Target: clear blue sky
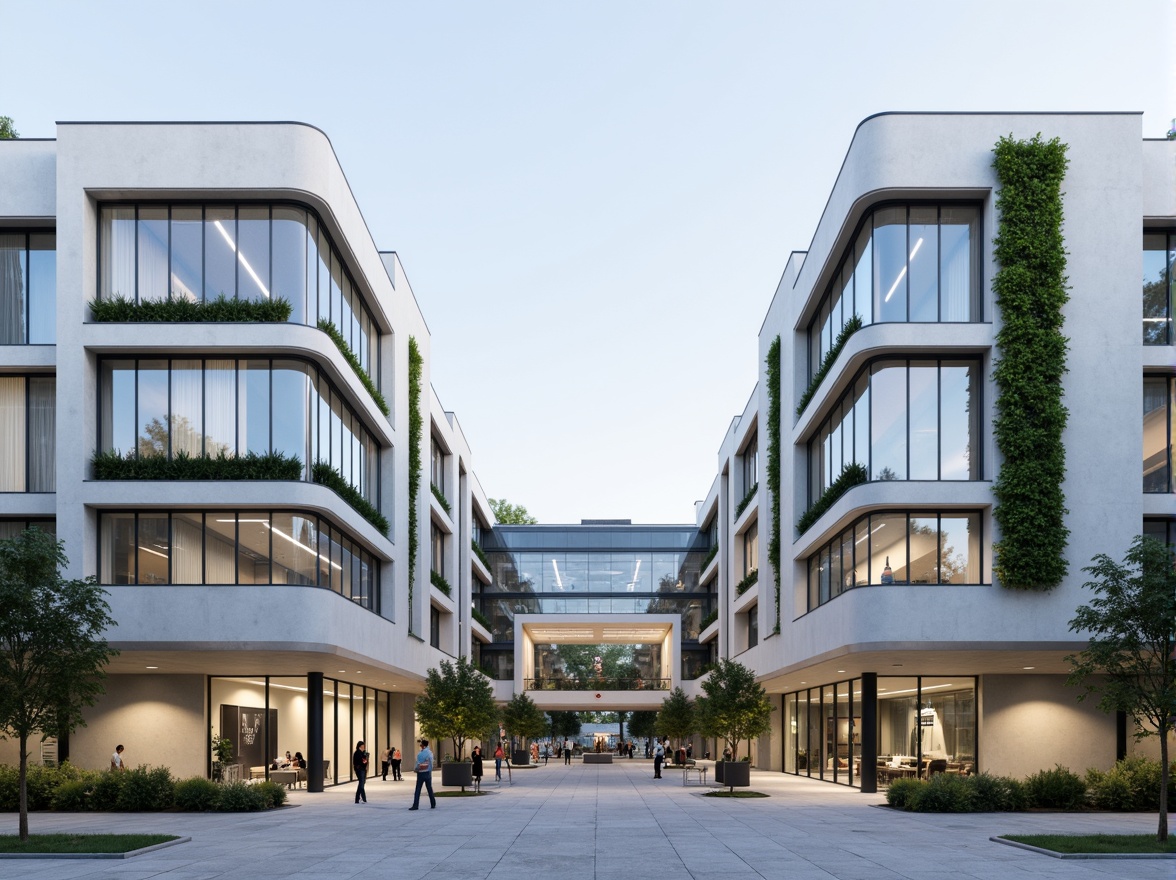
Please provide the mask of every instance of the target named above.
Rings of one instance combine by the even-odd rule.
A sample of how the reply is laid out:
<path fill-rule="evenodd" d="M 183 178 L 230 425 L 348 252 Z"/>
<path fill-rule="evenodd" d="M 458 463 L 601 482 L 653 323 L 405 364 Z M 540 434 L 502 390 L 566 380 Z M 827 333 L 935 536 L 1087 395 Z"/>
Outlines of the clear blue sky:
<path fill-rule="evenodd" d="M 433 382 L 445 406 L 456 412 L 474 450 L 475 470 L 488 494 L 524 504 L 544 522 L 576 522 L 583 517 L 626 517 L 646 523 L 688 521 L 714 478 L 717 448 L 733 415 L 741 411 L 758 376 L 756 334 L 790 251 L 806 249 L 857 123 L 886 110 L 1143 110 L 1143 136 L 1163 137 L 1176 113 L 1176 11 L 1172 0 L 897 2 L 507 2 L 19 2 L 7 0 L 0 68 L 0 108 L 26 137 L 52 137 L 56 120 L 302 120 L 329 134 L 378 245 L 399 252 L 432 332 Z"/>

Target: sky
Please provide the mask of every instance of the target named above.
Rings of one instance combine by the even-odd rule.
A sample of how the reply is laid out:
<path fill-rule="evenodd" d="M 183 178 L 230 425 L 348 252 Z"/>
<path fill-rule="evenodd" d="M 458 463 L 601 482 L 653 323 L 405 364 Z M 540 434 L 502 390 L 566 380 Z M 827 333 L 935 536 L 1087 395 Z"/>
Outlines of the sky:
<path fill-rule="evenodd" d="M 299 120 L 328 133 L 378 247 L 398 252 L 432 335 L 432 382 L 445 408 L 455 412 L 472 449 L 474 471 L 487 495 L 523 505 L 543 523 L 574 523 L 583 518 L 623 518 L 639 523 L 689 523 L 716 476 L 718 446 L 759 379 L 757 334 L 790 252 L 806 250 L 858 122 L 882 111 L 1141 111 L 1143 137 L 1164 137 L 1176 111 L 1176 0 L 943 0 L 800 2 L 597 0 L 590 2 L 219 2 L 0 0 L 5 37 L 0 59 L 0 108 L 24 137 L 54 137 L 56 120 Z"/>

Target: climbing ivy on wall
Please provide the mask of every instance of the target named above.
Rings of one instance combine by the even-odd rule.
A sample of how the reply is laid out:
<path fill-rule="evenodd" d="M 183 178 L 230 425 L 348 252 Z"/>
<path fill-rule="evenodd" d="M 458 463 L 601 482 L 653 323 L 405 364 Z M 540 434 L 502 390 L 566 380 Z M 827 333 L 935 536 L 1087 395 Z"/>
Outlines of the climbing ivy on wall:
<path fill-rule="evenodd" d="M 415 565 L 419 544 L 417 503 L 422 471 L 421 443 L 423 432 L 423 420 L 421 412 L 421 384 L 423 360 L 414 337 L 409 337 L 409 344 L 409 517 L 408 586 L 409 627 L 411 631 L 414 595 Z"/>
<path fill-rule="evenodd" d="M 780 554 L 780 433 L 781 410 L 780 389 L 781 339 L 778 335 L 772 342 L 766 359 L 767 371 L 766 378 L 769 402 L 768 415 L 768 443 L 767 476 L 771 507 L 771 520 L 769 533 L 768 558 L 773 570 L 775 605 L 775 620 L 773 632 L 780 633 L 780 607 L 781 587 Z"/>
<path fill-rule="evenodd" d="M 1067 341 L 1062 332 L 1067 291 L 1061 184 L 1067 168 L 1066 146 L 1056 138 L 1044 142 L 1039 134 L 1030 140 L 1000 139 L 994 149 L 994 167 L 1001 187 L 995 202 L 1000 221 L 993 252 L 1000 267 L 992 283 L 1002 326 L 996 337 L 998 359 L 993 374 L 997 392 L 994 438 L 1003 460 L 993 488 L 996 503 L 993 513 L 1002 535 L 994 545 L 993 573 L 1007 589 L 1048 590 L 1058 585 L 1067 573 L 1065 553 L 1069 532 L 1064 523 L 1065 451 L 1061 437 L 1069 414 L 1063 402 L 1062 378 L 1066 371 Z"/>

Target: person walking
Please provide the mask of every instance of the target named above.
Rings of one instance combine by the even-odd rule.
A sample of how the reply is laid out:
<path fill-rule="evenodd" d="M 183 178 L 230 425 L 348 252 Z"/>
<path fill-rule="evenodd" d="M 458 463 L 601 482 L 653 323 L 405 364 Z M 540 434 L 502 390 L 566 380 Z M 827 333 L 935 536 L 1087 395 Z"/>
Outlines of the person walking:
<path fill-rule="evenodd" d="M 480 785 L 483 774 L 483 757 L 480 745 L 473 747 L 471 773 L 474 785 L 473 789 L 476 793 L 480 791 Z"/>
<path fill-rule="evenodd" d="M 654 749 L 654 779 L 661 779 L 661 772 L 662 764 L 664 760 L 665 752 L 662 744 L 659 740 Z"/>
<path fill-rule="evenodd" d="M 431 808 L 436 808 L 436 801 L 432 784 L 432 773 L 434 762 L 434 757 L 429 747 L 429 740 L 422 739 L 418 742 L 421 748 L 416 758 L 415 768 L 416 776 L 416 783 L 413 804 L 409 809 L 418 810 L 422 785 L 426 788 L 429 796 Z"/>
<path fill-rule="evenodd" d="M 500 785 L 501 781 L 501 770 L 503 758 L 505 757 L 504 750 L 500 742 L 496 747 L 494 754 L 496 778 L 496 782 Z"/>
<path fill-rule="evenodd" d="M 123 763 L 122 754 L 124 751 L 124 745 L 118 744 L 111 756 L 110 767 L 111 771 L 117 772 L 121 772 L 125 771 L 125 764 Z"/>
<path fill-rule="evenodd" d="M 389 745 L 381 754 L 381 765 L 382 781 L 387 781 L 387 777 L 389 769 L 391 756 L 391 746 Z"/>
<path fill-rule="evenodd" d="M 357 742 L 356 748 L 353 754 L 353 770 L 358 780 L 358 784 L 355 796 L 355 803 L 367 802 L 365 786 L 369 763 L 369 753 L 364 749 L 365 744 L 362 740 Z"/>
<path fill-rule="evenodd" d="M 392 752 L 391 767 L 394 781 L 402 781 L 402 754 L 397 746 Z"/>

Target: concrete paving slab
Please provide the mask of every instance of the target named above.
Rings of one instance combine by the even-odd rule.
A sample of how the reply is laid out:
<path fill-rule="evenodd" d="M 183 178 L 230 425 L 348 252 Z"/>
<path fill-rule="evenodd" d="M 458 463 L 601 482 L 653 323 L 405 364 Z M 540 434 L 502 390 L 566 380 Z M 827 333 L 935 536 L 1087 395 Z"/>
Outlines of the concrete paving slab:
<path fill-rule="evenodd" d="M 157 832 L 191 836 L 192 842 L 113 864 L 59 860 L 4 863 L 3 880 L 238 880 L 245 864 L 251 877 L 308 880 L 575 880 L 627 880 L 644 875 L 661 880 L 949 880 L 1122 880 L 1172 880 L 1176 873 L 1173 861 L 1064 862 L 988 841 L 989 836 L 1013 833 L 1154 833 L 1155 814 L 904 814 L 881 808 L 882 796 L 794 777 L 753 770 L 753 787 L 772 796 L 753 800 L 711 799 L 668 778 L 654 781 L 645 761 L 598 766 L 552 764 L 527 773 L 487 798 L 439 799 L 437 809 L 408 812 L 412 787 L 390 783 L 369 786 L 369 804 L 355 805 L 352 785 L 317 794 L 291 792 L 293 807 L 262 814 L 33 814 L 33 832 Z"/>

